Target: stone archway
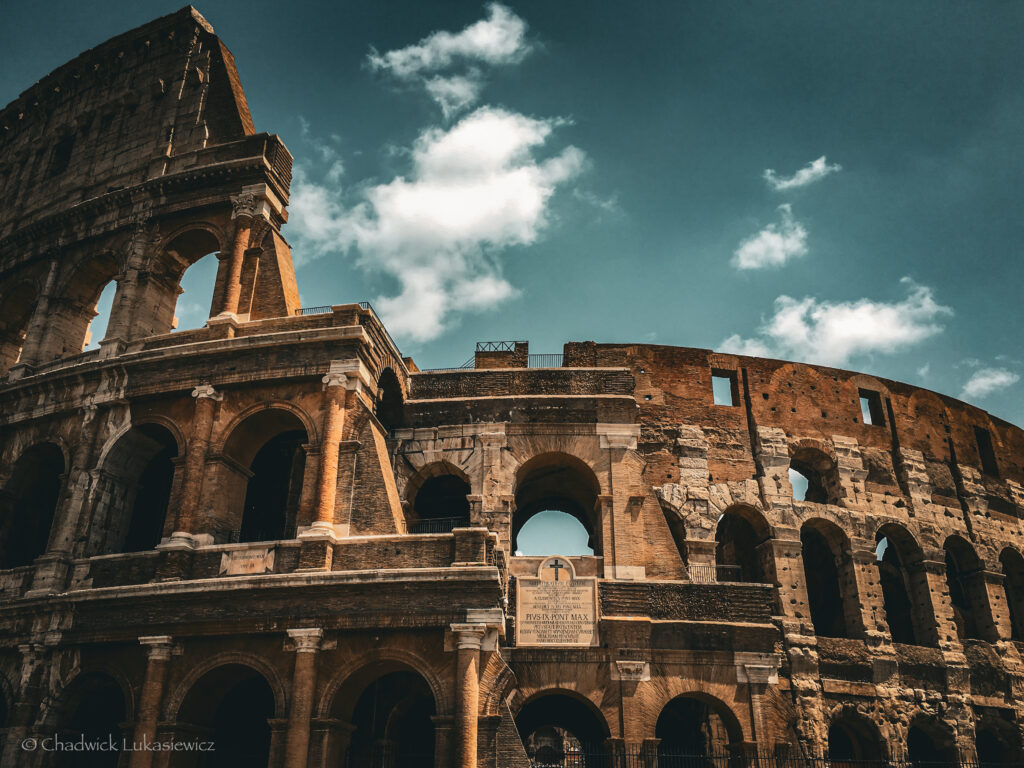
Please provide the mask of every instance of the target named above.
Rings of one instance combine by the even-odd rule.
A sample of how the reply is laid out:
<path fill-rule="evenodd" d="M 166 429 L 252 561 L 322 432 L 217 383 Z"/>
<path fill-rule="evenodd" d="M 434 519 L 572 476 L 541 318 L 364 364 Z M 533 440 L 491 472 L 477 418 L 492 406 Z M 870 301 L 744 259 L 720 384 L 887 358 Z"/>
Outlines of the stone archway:
<path fill-rule="evenodd" d="M 582 460 L 565 453 L 545 453 L 532 458 L 520 466 L 516 474 L 515 495 L 515 512 L 512 522 L 511 539 L 512 551 L 517 552 L 519 533 L 534 516 L 544 513 L 573 518 L 585 529 L 587 537 L 586 546 L 596 555 L 601 555 L 601 523 L 598 501 L 600 485 L 592 469 Z M 557 550 L 546 554 L 569 554 Z M 557 549 L 557 541 L 552 544 Z"/>
<path fill-rule="evenodd" d="M 611 733 L 602 714 L 594 704 L 577 693 L 560 689 L 542 691 L 526 700 L 515 715 L 515 724 L 527 754 L 535 763 L 558 765 L 570 760 L 569 765 L 587 765 L 606 757 L 606 742 Z"/>
<path fill-rule="evenodd" d="M 24 451 L 12 467 L 11 478 L 0 494 L 0 568 L 11 568 L 29 565 L 46 551 L 51 528 L 62 490 L 66 468 L 64 453 L 54 442 L 36 444 Z"/>
<path fill-rule="evenodd" d="M 727 755 L 731 747 L 743 744 L 743 731 L 738 719 L 729 707 L 717 698 L 701 693 L 687 693 L 675 697 L 664 706 L 656 723 L 655 734 L 659 741 L 659 761 L 671 765 L 674 758 L 682 758 Z"/>

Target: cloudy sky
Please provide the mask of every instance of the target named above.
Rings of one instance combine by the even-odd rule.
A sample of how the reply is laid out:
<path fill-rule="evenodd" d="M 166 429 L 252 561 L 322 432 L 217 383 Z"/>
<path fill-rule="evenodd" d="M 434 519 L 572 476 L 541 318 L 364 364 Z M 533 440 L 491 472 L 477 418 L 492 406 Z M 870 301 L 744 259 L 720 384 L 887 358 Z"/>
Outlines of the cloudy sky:
<path fill-rule="evenodd" d="M 470 357 L 476 340 L 529 339 L 533 352 L 559 352 L 564 340 L 630 341 L 703 347 L 809 361 L 868 371 L 964 398 L 1023 425 L 1024 151 L 1024 3 L 1014 2 L 641 2 L 343 2 L 313 5 L 209 0 L 199 8 L 235 55 L 257 128 L 280 134 L 297 159 L 289 226 L 304 305 L 371 300 L 402 347 L 423 367 L 458 365 Z M 174 9 L 174 5 L 138 0 L 93 5 L 60 1 L 9 4 L 1 34 L 0 101 L 7 102 L 48 71 L 102 40 Z M 209 300 L 201 261 L 178 308 L 184 325 L 200 323 Z"/>

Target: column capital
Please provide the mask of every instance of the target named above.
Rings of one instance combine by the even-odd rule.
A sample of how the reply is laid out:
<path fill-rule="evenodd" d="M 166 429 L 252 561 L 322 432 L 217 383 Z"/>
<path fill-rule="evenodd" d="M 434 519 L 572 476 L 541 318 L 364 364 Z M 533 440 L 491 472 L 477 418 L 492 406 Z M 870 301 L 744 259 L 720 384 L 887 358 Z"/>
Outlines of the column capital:
<path fill-rule="evenodd" d="M 169 658 L 174 648 L 174 642 L 172 637 L 168 635 L 162 635 L 160 636 L 143 636 L 139 637 L 139 643 L 147 648 L 147 659 L 160 660 L 165 660 Z"/>
<path fill-rule="evenodd" d="M 453 623 L 450 627 L 456 639 L 457 650 L 480 650 L 486 633 L 487 628 L 485 624 L 477 623 Z"/>
<path fill-rule="evenodd" d="M 249 218 L 263 217 L 269 220 L 273 213 L 280 213 L 283 206 L 274 193 L 266 184 L 245 185 L 239 194 L 232 195 L 230 199 L 232 206 L 232 220 L 242 217 Z"/>
<path fill-rule="evenodd" d="M 212 400 L 219 401 L 223 400 L 223 393 L 218 392 L 212 385 L 206 384 L 196 385 L 192 392 L 192 396 L 197 399 L 204 398 L 208 398 Z"/>
<path fill-rule="evenodd" d="M 294 650 L 298 653 L 314 653 L 318 651 L 323 637 L 323 630 L 320 628 L 297 628 L 287 630 L 288 637 L 294 642 L 295 646 Z"/>

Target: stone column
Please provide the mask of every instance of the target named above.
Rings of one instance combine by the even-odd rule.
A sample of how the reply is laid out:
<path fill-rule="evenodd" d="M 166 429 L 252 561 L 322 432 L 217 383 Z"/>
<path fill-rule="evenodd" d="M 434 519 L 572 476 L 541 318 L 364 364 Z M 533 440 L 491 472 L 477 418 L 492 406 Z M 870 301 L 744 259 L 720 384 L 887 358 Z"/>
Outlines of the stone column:
<path fill-rule="evenodd" d="M 28 325 L 19 360 L 11 369 L 10 376 L 12 380 L 24 376 L 28 369 L 40 362 L 39 358 L 48 329 L 49 307 L 55 288 L 60 265 L 59 254 L 53 254 L 45 282 Z"/>
<path fill-rule="evenodd" d="M 196 401 L 191 434 L 186 451 L 185 464 L 185 471 L 180 498 L 181 502 L 176 519 L 175 530 L 171 537 L 171 544 L 179 543 L 189 547 L 193 546 L 193 538 L 196 512 L 202 487 L 202 482 L 207 454 L 213 429 L 215 404 L 223 399 L 223 395 L 207 384 L 196 386 L 192 393 Z"/>
<path fill-rule="evenodd" d="M 338 371 L 331 370 L 322 379 L 324 386 L 323 409 L 324 409 L 315 519 L 312 527 L 334 531 L 334 515 L 336 502 L 339 448 L 343 436 L 346 414 L 347 396 L 350 380 L 348 374 Z M 357 378 L 352 384 L 353 388 L 358 387 L 359 383 Z"/>
<path fill-rule="evenodd" d="M 602 550 L 605 560 L 605 576 L 620 579 L 636 580 L 645 578 L 645 567 L 634 564 L 634 552 L 633 539 L 642 533 L 637 531 L 639 521 L 630 520 L 629 505 L 629 492 L 631 481 L 628 470 L 622 461 L 628 452 L 636 450 L 640 429 L 639 424 L 597 423 L 596 428 L 600 447 L 608 451 L 609 469 L 608 489 L 611 497 L 600 496 L 602 515 L 610 517 L 611 541 L 602 540 Z"/>
<path fill-rule="evenodd" d="M 287 629 L 288 636 L 295 642 L 296 658 L 294 668 L 291 701 L 288 720 L 285 759 L 285 768 L 305 768 L 309 751 L 310 725 L 316 682 L 316 655 L 319 649 L 323 634 L 323 630 L 319 628 Z"/>
<path fill-rule="evenodd" d="M 39 702 L 42 697 L 42 680 L 46 651 L 44 645 L 37 643 L 27 643 L 17 646 L 21 656 L 20 678 L 14 704 L 8 716 L 6 736 L 4 742 L 0 765 L 7 766 L 23 765 L 27 754 L 21 750 L 21 742 L 29 733 L 29 729 L 38 713 Z"/>
<path fill-rule="evenodd" d="M 474 623 L 457 623 L 450 626 L 455 636 L 457 651 L 456 702 L 456 753 L 455 768 L 477 768 L 477 747 L 479 692 L 479 660 L 481 647 L 486 631 L 486 625 Z"/>
<path fill-rule="evenodd" d="M 245 255 L 247 249 L 253 221 L 253 216 L 248 211 L 245 203 L 233 198 L 234 209 L 233 213 L 234 231 L 229 260 L 228 272 L 220 314 L 236 314 L 241 293 L 241 278 Z"/>
<path fill-rule="evenodd" d="M 171 636 L 145 636 L 139 638 L 139 642 L 147 648 L 147 663 L 138 708 L 138 715 L 133 738 L 134 748 L 130 755 L 129 768 L 150 768 L 153 763 L 154 752 L 144 746 L 156 742 L 156 731 L 160 708 L 163 697 L 168 663 L 173 647 L 173 642 Z"/>

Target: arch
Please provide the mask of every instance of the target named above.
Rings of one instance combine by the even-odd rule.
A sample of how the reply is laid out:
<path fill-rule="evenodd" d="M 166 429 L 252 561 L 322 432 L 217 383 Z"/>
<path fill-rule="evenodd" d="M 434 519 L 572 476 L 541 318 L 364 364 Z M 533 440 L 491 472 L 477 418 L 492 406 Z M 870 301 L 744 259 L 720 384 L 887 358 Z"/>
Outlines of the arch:
<path fill-rule="evenodd" d="M 849 540 L 844 531 L 834 523 L 818 518 L 805 521 L 800 531 L 804 577 L 812 622 L 816 634 L 828 637 L 851 637 L 858 622 L 859 604 L 856 593 L 856 581 Z"/>
<path fill-rule="evenodd" d="M 112 279 L 104 285 L 96 300 L 93 311 L 93 316 L 88 324 L 81 351 L 86 351 L 99 348 L 101 342 L 107 335 L 113 315 L 116 296 L 118 289 L 118 283 L 116 279 Z"/>
<path fill-rule="evenodd" d="M 87 671 L 76 676 L 62 691 L 48 714 L 48 719 L 53 727 L 53 732 L 59 733 L 62 740 L 75 741 L 81 736 L 88 742 L 103 742 L 111 740 L 118 745 L 128 735 L 123 728 L 130 716 L 129 700 L 121 683 L 112 675 L 99 671 Z M 55 768 L 116 768 L 121 754 L 115 750 L 103 752 L 83 753 L 68 752 L 56 754 Z"/>
<path fill-rule="evenodd" d="M 907 732 L 907 759 L 912 763 L 938 763 L 957 764 L 958 757 L 954 734 L 934 717 L 919 715 L 912 719 Z"/>
<path fill-rule="evenodd" d="M 5 375 L 19 360 L 24 343 L 29 323 L 36 306 L 39 293 L 38 286 L 28 281 L 23 281 L 15 285 L 0 298 L 0 376 Z"/>
<path fill-rule="evenodd" d="M 29 565 L 46 550 L 54 517 L 64 485 L 66 467 L 65 454 L 55 442 L 37 443 L 24 451 L 12 467 L 10 479 L 0 495 L 0 568 L 11 568 Z"/>
<path fill-rule="evenodd" d="M 434 716 L 439 712 L 441 703 L 436 694 L 436 680 L 432 681 L 405 660 L 375 653 L 375 658 L 355 669 L 349 669 L 343 678 L 336 678 L 322 701 L 322 708 L 326 703 L 326 716 L 344 722 L 352 728 L 347 744 L 330 744 L 327 750 L 329 754 L 339 752 L 339 761 L 352 768 L 374 768 L 378 765 L 406 765 L 412 768 L 426 768 L 434 766 Z"/>
<path fill-rule="evenodd" d="M 262 658 L 254 654 L 237 651 L 227 651 L 215 655 L 193 666 L 179 683 L 167 697 L 163 705 L 163 719 L 169 721 L 179 720 L 179 716 L 185 698 L 199 680 L 209 672 L 223 666 L 238 665 L 249 667 L 267 681 L 274 695 L 274 717 L 282 717 L 286 710 L 285 688 L 275 669 Z"/>
<path fill-rule="evenodd" d="M 513 553 L 517 548 L 517 537 L 524 524 L 537 513 L 550 510 L 570 515 L 578 520 L 586 530 L 589 536 L 587 544 L 595 554 L 601 554 L 601 522 L 598 501 L 601 490 L 599 481 L 590 466 L 580 459 L 569 454 L 557 452 L 549 452 L 532 457 L 518 468 L 515 478 L 515 510 L 512 521 L 511 540 Z"/>
<path fill-rule="evenodd" d="M 571 749 L 588 756 L 604 755 L 604 742 L 610 735 L 608 724 L 600 709 L 589 699 L 575 691 L 559 688 L 538 691 L 524 701 L 514 716 L 515 723 L 528 755 L 535 760 L 544 761 L 564 747 L 559 744 L 569 743 Z"/>
<path fill-rule="evenodd" d="M 715 534 L 717 575 L 719 581 L 735 581 L 749 583 L 766 583 L 770 569 L 765 561 L 771 554 L 764 552 L 761 545 L 770 538 L 771 529 L 763 515 L 755 509 L 746 505 L 735 505 L 726 509 L 718 521 Z"/>
<path fill-rule="evenodd" d="M 219 264 L 212 254 L 223 250 L 220 232 L 210 225 L 201 222 L 189 225 L 176 231 L 167 239 L 162 251 L 167 257 L 167 267 L 176 282 L 171 324 L 175 329 L 200 327 L 214 312 L 215 294 Z M 201 285 L 206 292 L 206 302 L 198 295 L 192 298 L 189 294 L 199 290 Z M 196 267 L 200 262 L 204 262 L 203 267 Z M 199 280 L 190 278 L 194 273 Z"/>
<path fill-rule="evenodd" d="M 830 721 L 828 732 L 828 754 L 833 766 L 838 761 L 882 761 L 885 757 L 882 737 L 876 725 L 867 717 L 851 709 L 844 709 Z"/>
<path fill-rule="evenodd" d="M 743 742 L 743 730 L 738 718 L 726 703 L 715 697 L 703 692 L 687 692 L 672 699 L 661 710 L 655 728 L 655 736 L 661 740 L 659 744 L 659 757 L 709 756 L 725 754 L 729 747 Z"/>
<path fill-rule="evenodd" d="M 446 532 L 455 527 L 468 525 L 470 521 L 470 505 L 468 497 L 471 491 L 470 479 L 465 472 L 445 460 L 426 465 L 407 484 L 406 522 L 409 533 L 429 533 Z"/>
<path fill-rule="evenodd" d="M 452 714 L 453 708 L 443 684 L 430 665 L 422 656 L 412 652 L 396 648 L 377 648 L 354 659 L 341 668 L 324 690 L 317 708 L 318 716 L 328 717 L 340 692 L 360 685 L 360 679 L 364 683 L 372 678 L 375 670 L 391 671 L 405 669 L 412 671 L 425 680 L 438 709 L 438 715 Z"/>
<path fill-rule="evenodd" d="M 154 548 L 162 537 L 166 515 L 170 502 L 175 471 L 175 459 L 180 453 L 179 437 L 157 420 L 126 427 L 105 448 L 98 466 L 103 469 L 97 481 L 97 503 L 93 510 L 92 536 L 103 537 L 98 541 L 90 541 L 89 551 L 103 553 L 143 551 Z"/>
<path fill-rule="evenodd" d="M 305 447 L 310 441 L 310 434 L 294 409 L 268 406 L 249 411 L 247 416 L 236 420 L 224 443 L 223 456 L 231 461 L 222 463 L 223 487 L 230 499 L 229 520 L 232 541 L 266 541 L 291 537 L 295 529 L 306 459 Z"/>
<path fill-rule="evenodd" d="M 43 343 L 39 356 L 39 363 L 81 353 L 90 339 L 97 344 L 106 333 L 90 333 L 90 327 L 97 315 L 97 305 L 107 286 L 114 283 L 114 295 L 110 295 L 111 307 L 108 317 L 108 325 L 117 311 L 117 282 L 123 278 L 124 263 L 113 251 L 106 251 L 83 259 L 64 279 L 56 295 L 59 300 L 50 303 Z"/>
<path fill-rule="evenodd" d="M 378 376 L 376 398 L 374 406 L 374 413 L 386 431 L 390 433 L 401 426 L 404 420 L 404 397 L 400 381 L 392 368 L 386 366 Z"/>
<path fill-rule="evenodd" d="M 185 694 L 177 711 L 176 723 L 180 729 L 204 729 L 209 735 L 208 740 L 215 743 L 217 764 L 267 766 L 270 756 L 271 734 L 271 721 L 278 712 L 275 691 L 267 678 L 251 666 L 243 663 L 226 663 L 209 669 L 194 681 Z"/>
<path fill-rule="evenodd" d="M 937 626 L 931 600 L 927 577 L 923 564 L 923 552 L 914 537 L 901 525 L 894 523 L 887 523 L 880 526 L 876 534 L 876 557 L 886 616 L 893 642 L 914 645 L 925 645 L 936 646 L 938 642 Z"/>
<path fill-rule="evenodd" d="M 839 505 L 843 494 L 840 481 L 837 462 L 833 452 L 818 442 L 804 440 L 790 446 L 790 472 L 795 473 L 806 480 L 806 489 L 801 500 L 815 503 Z"/>
<path fill-rule="evenodd" d="M 984 768 L 988 766 L 995 768 L 999 766 L 1020 765 L 1024 754 L 1021 749 L 1019 733 L 1013 722 L 1003 718 L 994 713 L 986 713 L 976 721 L 975 732 L 975 744 L 978 763 Z"/>
<path fill-rule="evenodd" d="M 1008 608 L 1011 630 L 1011 637 L 1015 640 L 1024 640 L 1024 559 L 1019 552 L 1011 547 L 1006 547 L 1000 554 L 1000 562 L 1004 576 L 1004 591 Z"/>
<path fill-rule="evenodd" d="M 252 417 L 266 411 L 284 411 L 298 419 L 309 438 L 310 443 L 317 443 L 319 439 L 315 422 L 305 410 L 289 401 L 275 399 L 254 404 L 237 414 L 221 432 L 218 438 L 213 441 L 213 452 L 229 455 L 236 454 L 232 446 L 237 446 L 245 440 L 245 436 L 237 431 L 240 425 Z"/>
<path fill-rule="evenodd" d="M 971 639 L 998 639 L 993 636 L 994 627 L 991 614 L 988 610 L 988 594 L 983 575 L 984 567 L 973 547 L 964 539 L 956 534 L 947 538 L 943 546 L 945 555 L 946 579 L 958 634 L 962 642 Z"/>

